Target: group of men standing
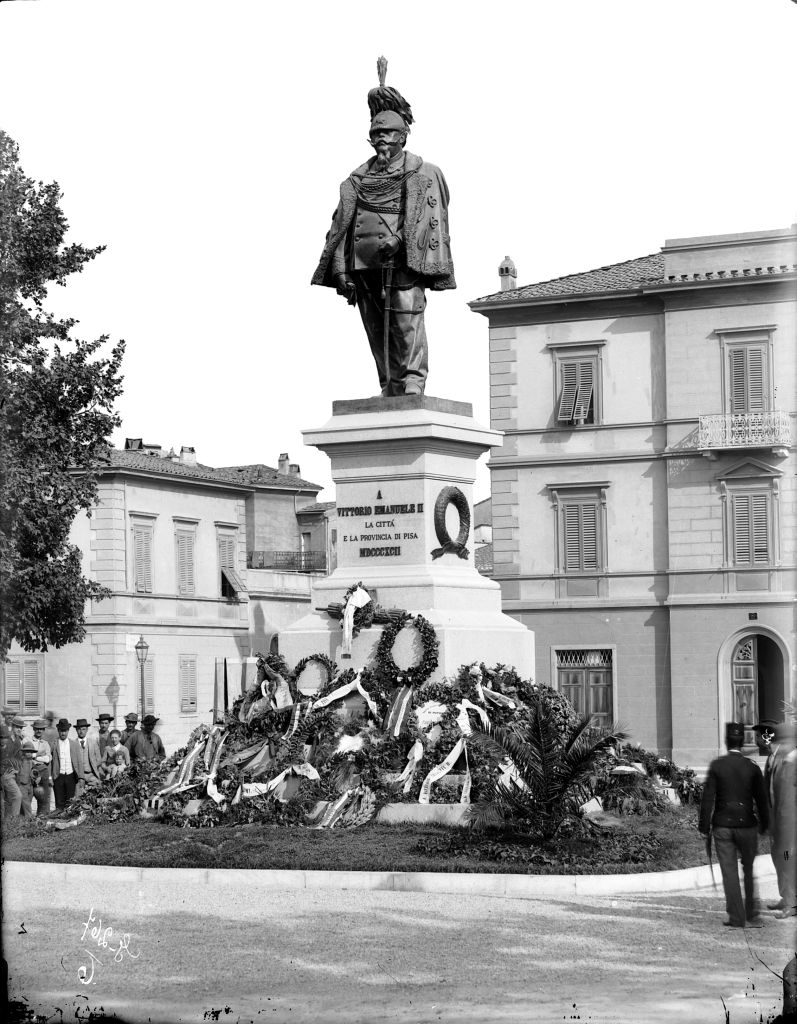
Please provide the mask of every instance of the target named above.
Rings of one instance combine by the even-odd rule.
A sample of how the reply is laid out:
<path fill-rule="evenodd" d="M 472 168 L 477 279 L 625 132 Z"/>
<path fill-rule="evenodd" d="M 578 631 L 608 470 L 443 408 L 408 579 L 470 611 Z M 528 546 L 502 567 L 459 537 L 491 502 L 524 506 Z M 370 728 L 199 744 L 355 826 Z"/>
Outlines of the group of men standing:
<path fill-rule="evenodd" d="M 712 837 L 722 875 L 728 918 L 724 925 L 738 928 L 763 926 L 754 893 L 753 865 L 757 850 L 757 835 L 769 832 L 771 837 L 771 854 L 777 876 L 779 899 L 766 905 L 781 921 L 797 915 L 797 723 L 765 721 L 755 727 L 761 738 L 760 745 L 768 754 L 763 775 L 757 764 L 742 753 L 746 728 L 740 723 L 727 723 L 725 739 L 728 753 L 710 764 L 700 807 L 699 829 L 706 839 L 709 851 Z M 739 880 L 738 859 L 743 863 L 744 897 Z"/>
<path fill-rule="evenodd" d="M 115 718 L 108 713 L 99 714 L 94 730 L 84 717 L 74 722 L 75 738 L 69 735 L 73 724 L 66 718 L 57 719 L 52 711 L 32 723 L 33 739 L 24 737 L 25 722 L 14 710 L 4 707 L 2 714 L 4 722 L 0 727 L 0 775 L 2 783 L 2 811 L 13 818 L 21 813 L 27 817 L 33 817 L 32 800 L 36 798 L 36 814 L 43 815 L 49 813 L 53 795 L 56 810 L 61 810 L 87 786 L 97 786 L 123 772 L 134 761 L 166 758 L 162 738 L 153 730 L 159 719 L 152 715 L 145 715 L 138 729 L 139 716 L 132 712 L 125 716 L 125 730 L 110 728 Z"/>

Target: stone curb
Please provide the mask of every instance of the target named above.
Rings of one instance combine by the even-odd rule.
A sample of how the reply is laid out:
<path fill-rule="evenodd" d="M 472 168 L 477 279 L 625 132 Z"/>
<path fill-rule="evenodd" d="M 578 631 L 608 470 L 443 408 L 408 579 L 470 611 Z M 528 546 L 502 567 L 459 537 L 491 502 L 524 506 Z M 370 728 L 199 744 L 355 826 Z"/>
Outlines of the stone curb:
<path fill-rule="evenodd" d="M 4 861 L 2 865 L 3 884 L 24 888 L 38 881 L 53 881 L 71 885 L 136 881 L 142 885 L 161 882 L 191 885 L 201 884 L 213 886 L 240 885 L 242 878 L 264 889 L 346 889 L 436 893 L 520 899 L 552 897 L 597 896 L 664 893 L 709 888 L 713 885 L 709 865 L 665 872 L 605 875 L 546 875 L 409 872 L 146 868 Z M 753 872 L 758 882 L 776 878 L 770 855 L 758 855 Z M 720 892 L 721 882 L 719 868 L 715 865 L 714 874 Z"/>

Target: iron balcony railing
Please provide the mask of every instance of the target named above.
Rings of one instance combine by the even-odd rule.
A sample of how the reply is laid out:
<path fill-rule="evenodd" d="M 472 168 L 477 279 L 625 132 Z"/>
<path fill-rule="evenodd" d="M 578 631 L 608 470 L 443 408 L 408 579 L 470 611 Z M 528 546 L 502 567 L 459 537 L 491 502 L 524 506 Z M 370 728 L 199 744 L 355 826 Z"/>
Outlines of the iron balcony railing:
<path fill-rule="evenodd" d="M 327 567 L 326 555 L 325 551 L 300 551 L 292 550 L 272 551 L 254 550 L 247 553 L 247 562 L 248 568 L 292 572 L 325 572 Z"/>
<path fill-rule="evenodd" d="M 699 430 L 698 447 L 702 449 L 746 447 L 763 447 L 789 445 L 791 441 L 790 419 L 788 412 L 777 410 L 743 413 L 708 415 L 699 417 Z"/>

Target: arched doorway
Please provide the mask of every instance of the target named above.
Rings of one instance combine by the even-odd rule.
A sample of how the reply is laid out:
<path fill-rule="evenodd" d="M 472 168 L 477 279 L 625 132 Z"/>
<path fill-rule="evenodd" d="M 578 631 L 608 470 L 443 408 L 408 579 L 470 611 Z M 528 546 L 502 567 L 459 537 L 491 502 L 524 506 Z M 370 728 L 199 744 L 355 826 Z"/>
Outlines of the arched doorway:
<path fill-rule="evenodd" d="M 745 748 L 757 749 L 756 738 L 752 727 L 762 719 L 782 720 L 783 714 L 782 703 L 785 699 L 784 676 L 784 659 L 779 645 L 770 637 L 762 633 L 748 633 L 738 639 L 733 648 L 730 662 L 731 706 L 732 719 L 745 725 Z"/>

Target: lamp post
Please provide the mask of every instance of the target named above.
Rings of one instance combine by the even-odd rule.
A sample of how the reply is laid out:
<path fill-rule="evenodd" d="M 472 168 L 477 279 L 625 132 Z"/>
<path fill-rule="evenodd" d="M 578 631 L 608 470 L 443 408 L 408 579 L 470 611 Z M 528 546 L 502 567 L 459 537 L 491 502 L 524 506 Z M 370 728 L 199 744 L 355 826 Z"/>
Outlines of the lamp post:
<path fill-rule="evenodd" d="M 148 653 L 149 646 L 145 641 L 142 634 L 135 647 L 136 654 L 140 669 L 141 705 L 141 715 L 143 720 L 145 713 L 145 681 L 144 668 Z"/>

